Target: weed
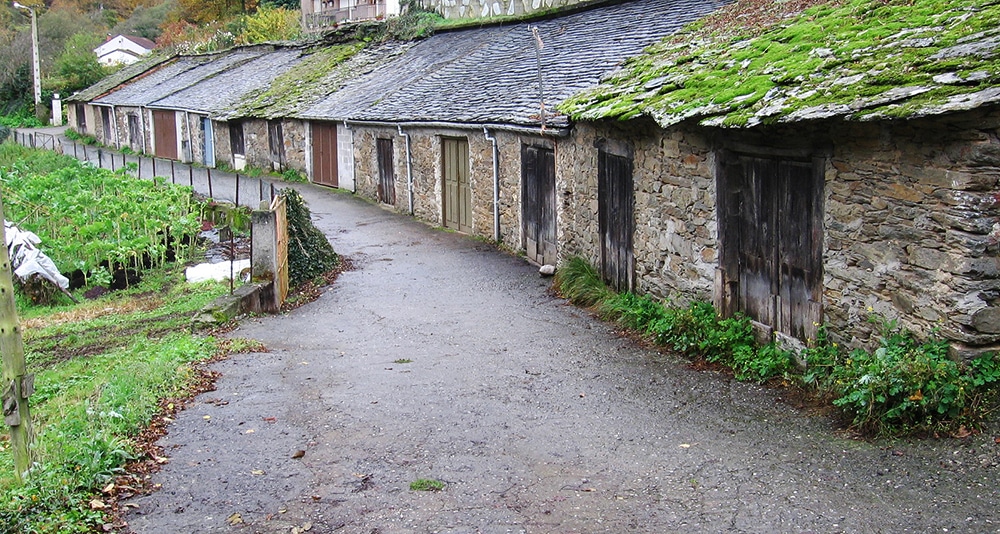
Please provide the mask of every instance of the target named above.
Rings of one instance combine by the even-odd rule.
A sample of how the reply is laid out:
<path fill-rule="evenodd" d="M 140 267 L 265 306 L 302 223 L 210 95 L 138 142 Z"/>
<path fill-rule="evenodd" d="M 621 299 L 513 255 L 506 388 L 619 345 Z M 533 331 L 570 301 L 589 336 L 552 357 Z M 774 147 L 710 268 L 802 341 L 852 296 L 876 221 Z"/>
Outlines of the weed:
<path fill-rule="evenodd" d="M 444 489 L 446 483 L 435 479 L 427 479 L 421 478 L 410 483 L 409 487 L 411 491 L 440 491 Z"/>
<path fill-rule="evenodd" d="M 405 358 L 399 358 L 401 359 L 394 360 L 393 363 L 398 364 L 406 364 L 411 363 L 414 361 L 413 360 Z"/>
<path fill-rule="evenodd" d="M 284 180 L 289 182 L 304 183 L 308 182 L 306 175 L 293 168 L 288 168 L 282 173 L 282 177 Z"/>
<path fill-rule="evenodd" d="M 586 307 L 596 304 L 610 297 L 613 293 L 606 285 L 595 268 L 583 258 L 575 256 L 566 261 L 555 274 L 554 286 L 559 293 L 575 304 Z"/>

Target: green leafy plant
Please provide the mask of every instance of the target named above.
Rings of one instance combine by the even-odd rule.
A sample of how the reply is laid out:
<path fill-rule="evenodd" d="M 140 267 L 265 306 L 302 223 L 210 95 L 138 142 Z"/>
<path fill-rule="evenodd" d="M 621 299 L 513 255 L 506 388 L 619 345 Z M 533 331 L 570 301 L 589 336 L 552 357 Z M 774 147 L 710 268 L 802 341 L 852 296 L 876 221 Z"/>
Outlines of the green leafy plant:
<path fill-rule="evenodd" d="M 170 184 L 159 178 L 154 181 L 135 179 L 124 168 L 114 172 L 82 164 L 73 159 L 52 155 L 51 151 L 13 148 L 8 144 L 0 147 L 0 188 L 7 203 L 7 217 L 40 236 L 47 253 L 62 271 L 77 267 L 87 273 L 107 262 L 115 268 L 155 266 L 164 265 L 170 253 L 183 243 L 190 243 L 200 229 L 200 208 L 189 187 Z"/>
<path fill-rule="evenodd" d="M 306 175 L 293 168 L 287 168 L 282 174 L 283 179 L 289 182 L 304 183 L 308 181 Z"/>
<path fill-rule="evenodd" d="M 446 483 L 435 479 L 425 479 L 421 478 L 410 483 L 409 487 L 411 491 L 440 491 L 444 489 Z"/>
<path fill-rule="evenodd" d="M 311 280 L 335 268 L 341 260 L 324 234 L 313 225 L 309 210 L 300 194 L 293 189 L 288 188 L 280 191 L 286 200 L 286 213 L 288 224 L 289 242 L 288 246 L 289 282 L 292 287 L 297 286 L 306 281 Z"/>
<path fill-rule="evenodd" d="M 834 405 L 842 408 L 853 417 L 853 424 L 862 430 L 881 435 L 889 435 L 924 430 L 950 431 L 963 424 L 973 425 L 979 418 L 985 394 L 1000 381 L 1000 361 L 993 353 L 981 356 L 966 364 L 952 359 L 948 354 L 948 342 L 936 336 L 924 341 L 918 341 L 910 331 L 900 328 L 895 322 L 874 318 L 882 326 L 878 347 L 874 350 L 855 349 L 845 358 L 840 358 L 832 368 L 830 386 L 835 394 Z"/>

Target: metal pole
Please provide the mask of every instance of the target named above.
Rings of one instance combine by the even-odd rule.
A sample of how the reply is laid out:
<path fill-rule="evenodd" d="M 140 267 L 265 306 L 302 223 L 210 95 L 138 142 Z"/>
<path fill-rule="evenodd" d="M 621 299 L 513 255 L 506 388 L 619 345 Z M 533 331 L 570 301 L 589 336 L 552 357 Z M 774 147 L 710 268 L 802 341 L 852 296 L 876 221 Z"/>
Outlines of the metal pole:
<path fill-rule="evenodd" d="M 156 174 L 156 159 L 155 155 L 151 158 L 152 166 L 152 173 L 151 177 L 155 178 Z"/>
<path fill-rule="evenodd" d="M 211 199 L 213 196 L 213 191 L 211 175 L 211 168 L 206 168 L 207 172 L 208 190 L 208 195 Z"/>
<path fill-rule="evenodd" d="M 37 118 L 40 114 L 41 98 L 41 79 L 40 70 L 39 47 L 36 12 L 34 8 L 29 8 L 31 19 L 32 43 L 33 79 L 34 99 Z"/>
<path fill-rule="evenodd" d="M 189 184 L 193 189 L 193 166 L 190 166 L 189 164 Z"/>
<path fill-rule="evenodd" d="M 174 160 L 171 160 L 170 163 L 171 174 L 171 178 L 172 184 L 175 180 L 175 171 Z"/>
<path fill-rule="evenodd" d="M 235 199 L 234 203 L 237 208 L 239 207 L 239 203 L 240 175 L 237 173 L 235 177 L 236 182 L 235 191 Z"/>

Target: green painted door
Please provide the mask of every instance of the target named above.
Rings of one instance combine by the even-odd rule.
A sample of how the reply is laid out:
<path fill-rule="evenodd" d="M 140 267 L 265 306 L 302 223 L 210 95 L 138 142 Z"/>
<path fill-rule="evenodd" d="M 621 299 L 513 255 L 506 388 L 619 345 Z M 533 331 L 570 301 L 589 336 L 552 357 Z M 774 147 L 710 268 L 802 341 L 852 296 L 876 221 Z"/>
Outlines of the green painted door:
<path fill-rule="evenodd" d="M 469 150 L 467 138 L 442 138 L 443 162 L 443 217 L 445 227 L 466 233 L 472 232 L 472 208 L 471 187 L 469 179 Z"/>

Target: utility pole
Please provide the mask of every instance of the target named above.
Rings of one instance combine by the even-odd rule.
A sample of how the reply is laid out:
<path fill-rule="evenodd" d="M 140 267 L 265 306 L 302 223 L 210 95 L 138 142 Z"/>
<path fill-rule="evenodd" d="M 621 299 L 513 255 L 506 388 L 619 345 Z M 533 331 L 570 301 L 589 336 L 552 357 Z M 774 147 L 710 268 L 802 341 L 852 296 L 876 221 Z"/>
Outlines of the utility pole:
<path fill-rule="evenodd" d="M 36 11 L 34 7 L 23 5 L 15 1 L 12 5 L 16 8 L 29 10 L 31 21 L 32 51 L 33 75 L 33 80 L 34 100 L 36 113 L 36 117 L 40 115 L 41 103 L 41 76 L 40 71 L 39 48 Z"/>
<path fill-rule="evenodd" d="M 11 262 L 6 244 L 5 227 L 0 226 L 0 239 L 2 243 L 0 255 L 0 355 L 2 359 L 2 378 L 0 384 L 4 422 L 10 427 L 11 441 L 15 467 L 15 478 L 22 484 L 31 466 L 30 449 L 33 437 L 29 408 L 27 399 L 34 390 L 33 376 L 26 376 L 26 366 L 23 345 L 13 290 Z M 2 196 L 0 198 L 0 220 L 3 220 Z"/>

